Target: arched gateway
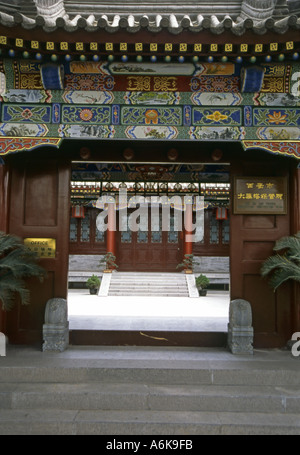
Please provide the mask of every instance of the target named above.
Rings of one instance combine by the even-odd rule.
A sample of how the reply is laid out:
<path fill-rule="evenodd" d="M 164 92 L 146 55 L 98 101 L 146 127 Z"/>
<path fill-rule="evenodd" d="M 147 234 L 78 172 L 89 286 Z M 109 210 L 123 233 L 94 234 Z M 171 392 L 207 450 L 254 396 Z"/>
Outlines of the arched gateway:
<path fill-rule="evenodd" d="M 176 8 L 162 2 L 113 2 L 86 2 L 80 7 L 77 2 L 50 0 L 6 3 L 0 1 L 1 91 L 0 155 L 0 229 L 40 245 L 41 264 L 49 271 L 44 284 L 30 282 L 33 303 L 27 307 L 17 306 L 11 314 L 0 313 L 0 331 L 6 333 L 12 343 L 31 344 L 41 340 L 46 302 L 52 298 L 67 298 L 69 256 L 115 253 L 121 270 L 174 271 L 186 252 L 200 258 L 230 257 L 230 298 L 250 301 L 253 314 L 254 342 L 255 347 L 282 347 L 299 328 L 300 287 L 289 282 L 275 293 L 260 276 L 261 263 L 271 254 L 276 240 L 300 231 L 300 126 L 299 1 L 266 1 L 216 2 L 209 8 L 207 2 L 175 2 Z M 130 232 L 119 229 L 102 233 L 96 229 L 97 198 L 106 195 L 115 196 L 121 189 L 126 190 L 130 217 L 129 196 L 158 197 L 184 196 L 203 197 L 205 206 L 204 237 L 193 243 L 187 241 L 187 228 L 177 232 L 174 228 L 176 207 L 172 206 L 169 232 L 161 228 L 162 206 L 155 229 Z M 124 215 L 118 206 L 117 221 Z M 191 209 L 190 222 L 196 214 Z"/>

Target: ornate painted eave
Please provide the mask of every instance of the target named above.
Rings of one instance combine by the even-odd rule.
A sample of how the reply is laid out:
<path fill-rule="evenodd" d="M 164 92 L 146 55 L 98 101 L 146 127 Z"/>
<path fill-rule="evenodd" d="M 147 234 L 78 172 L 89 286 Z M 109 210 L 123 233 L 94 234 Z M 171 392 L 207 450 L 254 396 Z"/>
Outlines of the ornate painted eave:
<path fill-rule="evenodd" d="M 254 0 L 242 0 L 223 2 L 216 0 L 212 3 L 199 0 L 184 2 L 178 0 L 155 2 L 149 0 L 145 2 L 128 2 L 119 0 L 98 2 L 90 0 L 81 2 L 62 0 L 15 0 L 9 5 L 5 2 L 0 2 L 0 24 L 6 27 L 13 27 L 21 25 L 25 29 L 43 28 L 48 33 L 61 29 L 71 33 L 82 29 L 88 32 L 93 32 L 101 30 L 112 33 L 122 30 L 133 33 L 143 30 L 147 30 L 153 33 L 158 33 L 163 30 L 167 30 L 173 34 L 178 34 L 185 30 L 193 32 L 209 31 L 214 34 L 221 34 L 228 31 L 235 35 L 240 36 L 250 31 L 257 35 L 261 35 L 271 31 L 282 35 L 291 29 L 296 31 L 300 29 L 300 0 L 266 0 L 262 1 Z"/>
<path fill-rule="evenodd" d="M 58 147 L 66 140 L 82 138 L 89 140 L 159 140 L 226 141 L 242 143 L 245 152 L 258 149 L 300 160 L 299 82 L 300 26 L 300 0 L 240 0 L 223 3 L 217 0 L 212 4 L 198 0 L 180 4 L 181 0 L 154 2 L 109 2 L 46 0 L 11 0 L 9 4 L 0 0 L 0 97 L 0 157 L 13 153 L 29 151 L 42 146 Z"/>

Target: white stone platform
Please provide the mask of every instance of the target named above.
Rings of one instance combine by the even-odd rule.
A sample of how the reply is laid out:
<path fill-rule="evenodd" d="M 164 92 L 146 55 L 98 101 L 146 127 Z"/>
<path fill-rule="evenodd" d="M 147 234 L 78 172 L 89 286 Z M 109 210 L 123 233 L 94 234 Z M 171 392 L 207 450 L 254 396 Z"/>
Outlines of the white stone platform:
<path fill-rule="evenodd" d="M 68 307 L 70 330 L 79 329 L 102 330 L 159 330 L 182 331 L 208 331 L 227 332 L 227 327 L 229 312 L 229 292 L 223 291 L 209 291 L 206 297 L 193 298 L 185 297 L 176 297 L 114 296 L 101 297 L 90 295 L 88 290 L 78 289 L 70 289 L 68 296 Z"/>

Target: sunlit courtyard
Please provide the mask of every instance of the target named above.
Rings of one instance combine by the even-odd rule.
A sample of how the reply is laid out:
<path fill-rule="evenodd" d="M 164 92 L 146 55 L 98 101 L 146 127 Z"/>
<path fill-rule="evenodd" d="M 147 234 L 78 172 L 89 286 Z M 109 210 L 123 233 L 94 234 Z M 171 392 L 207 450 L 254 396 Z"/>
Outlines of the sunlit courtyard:
<path fill-rule="evenodd" d="M 229 291 L 208 291 L 207 296 L 198 298 L 127 296 L 115 296 L 101 297 L 89 294 L 89 290 L 81 289 L 69 289 L 68 302 L 69 322 L 71 330 L 81 329 L 92 330 L 152 330 L 187 331 L 227 331 L 229 304 Z"/>

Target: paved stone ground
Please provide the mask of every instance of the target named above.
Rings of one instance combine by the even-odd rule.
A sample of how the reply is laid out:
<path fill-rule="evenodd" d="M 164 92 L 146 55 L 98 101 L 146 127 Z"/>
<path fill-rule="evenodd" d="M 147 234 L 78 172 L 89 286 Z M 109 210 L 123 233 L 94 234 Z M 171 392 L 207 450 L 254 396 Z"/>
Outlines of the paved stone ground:
<path fill-rule="evenodd" d="M 203 331 L 227 331 L 229 304 L 229 293 L 225 291 L 209 291 L 206 297 L 193 298 L 171 297 L 140 297 L 136 296 L 120 297 L 102 297 L 90 295 L 88 290 L 78 289 L 70 289 L 68 296 L 68 308 L 70 329 L 111 330 L 138 330 Z"/>

